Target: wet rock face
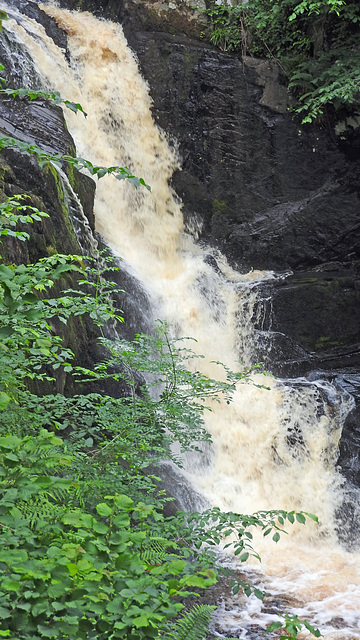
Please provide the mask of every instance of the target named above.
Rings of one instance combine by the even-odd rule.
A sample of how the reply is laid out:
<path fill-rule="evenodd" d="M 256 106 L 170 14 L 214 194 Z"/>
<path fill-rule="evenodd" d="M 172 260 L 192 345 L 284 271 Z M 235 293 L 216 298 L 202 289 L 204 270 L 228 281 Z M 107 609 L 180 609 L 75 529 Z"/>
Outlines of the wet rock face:
<path fill-rule="evenodd" d="M 327 131 L 315 126 L 299 128 L 288 112 L 288 96 L 279 69 L 270 62 L 249 59 L 244 61 L 182 36 L 172 37 L 164 33 L 137 31 L 135 23 L 127 35 L 139 58 L 142 71 L 149 83 L 154 103 L 153 111 L 157 122 L 177 143 L 183 169 L 174 175 L 173 186 L 183 201 L 184 216 L 190 230 L 197 229 L 199 239 L 219 247 L 239 269 L 272 269 L 279 272 L 291 270 L 294 274 L 271 286 L 271 309 L 265 310 L 266 320 L 262 328 L 272 331 L 272 347 L 259 354 L 277 374 L 302 375 L 315 368 L 327 369 L 359 365 L 359 337 L 360 162 L 348 160 Z"/>
<path fill-rule="evenodd" d="M 345 422 L 340 443 L 338 464 L 343 474 L 356 487 L 360 487 L 360 458 L 359 454 L 360 448 L 360 431 L 359 427 L 360 421 L 360 376 L 358 371 L 350 371 L 343 374 L 343 386 L 355 398 L 355 406 L 348 416 Z M 358 491 L 353 506 L 358 503 Z"/>
<path fill-rule="evenodd" d="M 33 19 L 42 24 L 48 36 L 53 39 L 57 46 L 66 49 L 66 36 L 53 20 L 38 7 L 38 2 L 30 0 L 9 0 L 10 5 L 19 9 L 21 13 Z"/>
<path fill-rule="evenodd" d="M 359 168 L 348 164 L 326 132 L 314 127 L 305 128 L 301 131 L 286 111 L 285 88 L 272 69 L 272 63 L 250 60 L 243 62 L 236 58 L 189 40 L 142 32 L 130 34 L 130 41 L 139 56 L 142 70 L 150 85 L 154 103 L 154 113 L 159 125 L 177 139 L 183 168 L 174 178 L 174 186 L 183 200 L 185 217 L 197 216 L 202 226 L 201 238 L 220 247 L 236 264 L 247 269 L 251 267 L 263 269 L 305 268 L 329 261 L 351 259 L 360 248 L 359 201 L 356 179 Z"/>
<path fill-rule="evenodd" d="M 360 245 L 359 198 L 359 161 L 349 163 L 328 132 L 318 127 L 308 126 L 300 129 L 287 111 L 289 101 L 284 80 L 277 65 L 270 61 L 247 59 L 243 61 L 232 55 L 222 53 L 202 41 L 188 38 L 189 27 L 178 28 L 178 16 L 186 13 L 187 2 L 168 3 L 151 1 L 122 3 L 114 0 L 105 0 L 95 3 L 91 0 L 62 0 L 62 6 L 86 9 L 122 22 L 130 45 L 137 54 L 142 72 L 149 83 L 155 120 L 176 142 L 183 167 L 173 178 L 174 187 L 183 200 L 184 215 L 191 225 L 196 221 L 201 239 L 222 249 L 232 262 L 244 269 L 304 269 L 332 261 L 352 261 L 358 257 Z M 187 25 L 191 24 L 191 15 L 187 15 Z"/>
<path fill-rule="evenodd" d="M 360 275 L 359 264 L 328 263 L 312 270 L 300 271 L 262 287 L 259 298 L 260 311 L 257 326 L 259 337 L 258 361 L 264 361 L 275 375 L 286 376 L 298 376 L 306 375 L 312 370 L 331 370 L 359 367 L 360 285 L 359 279 Z"/>
<path fill-rule="evenodd" d="M 29 242 L 23 243 L 11 238 L 2 242 L 2 255 L 5 262 L 29 264 L 56 252 L 66 254 L 81 254 L 81 248 L 77 240 L 65 202 L 62 184 L 55 169 L 50 165 L 41 170 L 34 159 L 15 150 L 8 149 L 1 152 L 0 163 L 0 197 L 2 201 L 7 197 L 17 194 L 26 194 L 30 205 L 48 213 L 50 217 L 30 225 L 28 231 L 31 235 Z M 33 105 L 4 98 L 0 103 L 0 137 L 13 135 L 28 142 L 41 144 L 51 152 L 60 153 L 69 153 L 73 147 L 73 143 L 64 126 L 61 110 L 54 109 L 39 104 L 35 110 Z M 90 321 L 71 318 L 65 331 L 61 322 L 52 321 L 54 327 L 64 339 L 64 346 L 72 348 L 78 363 L 91 366 L 98 354 L 97 342 L 98 338 L 97 330 Z M 75 392 L 74 381 L 66 374 L 58 372 L 56 380 L 56 391 L 70 393 Z M 92 180 L 77 176 L 75 182 L 86 187 L 88 210 L 92 211 Z M 58 145 L 51 137 L 54 127 L 61 135 L 58 139 Z M 76 279 L 69 279 L 65 287 L 76 287 Z M 43 125 L 47 120 L 55 126 L 48 129 Z M 56 285 L 51 294 L 55 296 L 60 292 Z M 46 392 L 46 387 L 42 386 L 39 391 Z M 41 113 L 38 120 L 34 114 Z"/>
<path fill-rule="evenodd" d="M 65 8 L 78 10 L 89 11 L 96 16 L 104 17 L 121 23 L 127 35 L 131 31 L 157 32 L 168 33 L 172 35 L 184 35 L 195 38 L 201 38 L 208 30 L 207 19 L 203 11 L 206 7 L 205 0 L 167 0 L 131 0 L 127 3 L 123 0 L 60 0 L 60 4 Z M 25 0 L 15 0 L 20 2 Z"/>

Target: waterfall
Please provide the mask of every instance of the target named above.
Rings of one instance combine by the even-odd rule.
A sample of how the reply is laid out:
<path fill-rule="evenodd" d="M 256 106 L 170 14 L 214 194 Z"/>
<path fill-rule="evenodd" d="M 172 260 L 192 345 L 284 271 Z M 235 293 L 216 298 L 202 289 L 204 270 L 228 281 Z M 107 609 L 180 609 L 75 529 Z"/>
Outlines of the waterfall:
<path fill-rule="evenodd" d="M 99 165 L 126 166 L 152 186 L 152 193 L 109 177 L 102 178 L 97 184 L 95 210 L 97 230 L 114 252 L 121 257 L 128 272 L 139 281 L 151 300 L 153 317 L 167 321 L 176 335 L 193 336 L 197 352 L 204 355 L 201 366 L 204 373 L 215 377 L 219 370 L 213 361 L 221 361 L 233 369 L 239 368 L 238 361 L 251 365 L 256 341 L 253 319 L 260 283 L 283 276 L 274 273 L 255 271 L 243 274 L 233 270 L 219 252 L 199 245 L 184 229 L 180 200 L 168 185 L 173 172 L 179 165 L 176 148 L 153 123 L 148 87 L 139 72 L 136 58 L 127 45 L 121 26 L 94 17 L 90 14 L 65 11 L 48 4 L 40 6 L 67 34 L 70 61 L 46 34 L 42 26 L 4 3 L 0 4 L 12 19 L 4 23 L 4 30 L 16 44 L 19 55 L 31 60 L 44 90 L 56 90 L 69 100 L 81 103 L 88 115 L 87 119 L 66 110 L 65 117 L 79 155 Z M 335 533 L 335 513 L 343 498 L 343 479 L 335 467 L 339 439 L 343 422 L 352 405 L 352 398 L 326 381 L 301 379 L 278 381 L 270 377 L 265 381 L 270 390 L 248 384 L 240 385 L 231 406 L 214 405 L 205 425 L 214 439 L 210 456 L 190 456 L 185 461 L 185 476 L 209 503 L 227 510 L 250 513 L 260 509 L 295 509 L 317 513 L 320 524 L 299 525 L 277 545 L 258 538 L 257 546 L 263 561 L 261 566 L 249 563 L 249 570 L 270 594 L 288 594 L 292 608 L 320 627 L 325 638 L 347 640 L 360 637 L 359 601 L 360 597 L 359 554 L 346 552 L 338 545 Z M 234 634 L 245 633 L 257 617 L 265 621 L 270 614 L 260 612 L 261 602 L 251 599 L 246 604 L 239 597 L 238 604 L 232 600 L 233 611 L 222 612 L 222 626 Z M 264 376 L 255 376 L 254 381 L 264 385 Z"/>

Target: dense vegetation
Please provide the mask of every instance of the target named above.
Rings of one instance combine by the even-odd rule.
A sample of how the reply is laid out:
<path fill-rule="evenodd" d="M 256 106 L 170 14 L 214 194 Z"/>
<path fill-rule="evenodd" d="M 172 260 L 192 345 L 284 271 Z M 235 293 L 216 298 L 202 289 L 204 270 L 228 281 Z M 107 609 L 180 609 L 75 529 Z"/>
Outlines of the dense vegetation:
<path fill-rule="evenodd" d="M 250 0 L 232 3 L 219 1 L 210 3 L 207 12 L 212 23 L 210 40 L 225 51 L 238 51 L 242 54 L 275 59 L 288 77 L 288 86 L 298 100 L 294 109 L 301 117 L 303 123 L 330 118 L 336 113 L 336 117 L 350 113 L 358 113 L 360 108 L 360 6 L 357 1 L 333 0 Z"/>

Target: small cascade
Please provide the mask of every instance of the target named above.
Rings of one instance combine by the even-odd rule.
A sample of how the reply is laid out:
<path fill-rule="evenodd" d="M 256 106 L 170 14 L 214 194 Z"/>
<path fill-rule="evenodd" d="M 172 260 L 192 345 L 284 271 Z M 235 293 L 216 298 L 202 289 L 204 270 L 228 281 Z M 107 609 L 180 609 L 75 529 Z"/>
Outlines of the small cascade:
<path fill-rule="evenodd" d="M 282 275 L 269 272 L 253 271 L 246 274 L 237 273 L 217 251 L 199 245 L 189 233 L 185 233 L 179 199 L 169 186 L 172 173 L 179 164 L 175 147 L 155 125 L 151 113 L 151 101 L 146 83 L 140 75 L 135 57 L 127 45 L 121 26 L 98 19 L 89 14 L 65 11 L 49 4 L 40 6 L 67 33 L 69 59 L 46 34 L 42 26 L 0 2 L 0 9 L 8 10 L 11 18 L 3 28 L 31 60 L 44 90 L 58 90 L 67 99 L 81 103 L 88 115 L 87 119 L 66 110 L 65 117 L 79 155 L 99 165 L 127 167 L 151 185 L 152 193 L 106 176 L 97 183 L 95 209 L 97 230 L 115 254 L 120 257 L 129 276 L 139 281 L 151 303 L 151 321 L 158 318 L 169 323 L 175 335 L 194 337 L 196 353 L 206 356 L 195 365 L 210 376 L 219 376 L 218 360 L 234 370 L 253 364 L 257 335 L 258 292 L 263 284 Z M 253 377 L 255 384 L 240 384 L 231 405 L 214 404 L 205 424 L 213 439 L 213 446 L 204 456 L 191 455 L 184 460 L 185 476 L 203 501 L 228 510 L 249 513 L 262 509 L 304 510 L 318 514 L 320 524 L 298 525 L 278 545 L 258 537 L 255 545 L 262 558 L 261 567 L 250 562 L 240 570 L 249 571 L 275 600 L 287 602 L 287 607 L 320 626 L 326 640 L 360 640 L 360 595 L 359 554 L 345 552 L 337 542 L 335 517 L 344 499 L 343 478 L 335 466 L 342 425 L 353 404 L 351 394 L 323 379 L 278 380 L 258 374 Z M 270 605 L 238 597 L 217 613 L 222 618 L 221 627 L 228 634 L 251 637 L 253 620 L 264 626 L 272 614 Z M 215 623 L 216 634 L 222 635 Z"/>
<path fill-rule="evenodd" d="M 65 172 L 61 168 L 56 168 L 60 177 L 63 191 L 63 200 L 70 217 L 74 231 L 82 251 L 82 254 L 86 256 L 95 257 L 98 253 L 98 243 L 95 238 L 78 196 L 73 189 Z"/>

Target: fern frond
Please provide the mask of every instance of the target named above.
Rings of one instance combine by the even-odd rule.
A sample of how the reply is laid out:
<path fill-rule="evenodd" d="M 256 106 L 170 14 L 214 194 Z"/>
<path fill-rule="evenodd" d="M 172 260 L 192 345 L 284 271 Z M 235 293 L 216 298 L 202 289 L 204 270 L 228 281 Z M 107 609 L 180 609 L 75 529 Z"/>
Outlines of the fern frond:
<path fill-rule="evenodd" d="M 47 490 L 22 500 L 18 500 L 16 505 L 24 518 L 28 520 L 30 528 L 35 528 L 39 521 L 44 521 L 49 524 L 53 523 L 59 520 L 65 511 L 77 505 L 82 502 L 82 497 L 78 495 L 79 493 L 78 487 L 75 487 L 71 490 L 58 487 L 50 491 Z"/>
<path fill-rule="evenodd" d="M 142 546 L 140 554 L 142 561 L 148 564 L 155 565 L 163 563 L 170 555 L 175 557 L 175 554 L 169 554 L 168 550 L 171 548 L 177 548 L 176 544 L 171 542 L 165 538 L 159 537 L 152 537 Z"/>
<path fill-rule="evenodd" d="M 51 497 L 56 503 L 60 505 L 65 504 L 68 510 L 79 506 L 83 508 L 85 503 L 84 496 L 84 490 L 82 486 L 74 484 L 74 486 L 66 489 L 60 488 L 52 489 L 51 493 Z"/>
<path fill-rule="evenodd" d="M 177 621 L 173 626 L 171 630 L 164 635 L 158 638 L 157 640 L 205 640 L 205 637 L 208 631 L 212 611 L 216 609 L 216 606 L 206 605 L 196 605 L 180 618 Z"/>
<path fill-rule="evenodd" d="M 61 508 L 61 505 L 55 503 L 50 500 L 46 493 L 38 495 L 35 497 L 25 501 L 25 500 L 18 501 L 17 507 L 21 512 L 24 518 L 28 521 L 31 528 L 34 528 L 40 519 L 48 523 L 52 523 L 57 521 L 66 507 Z"/>

